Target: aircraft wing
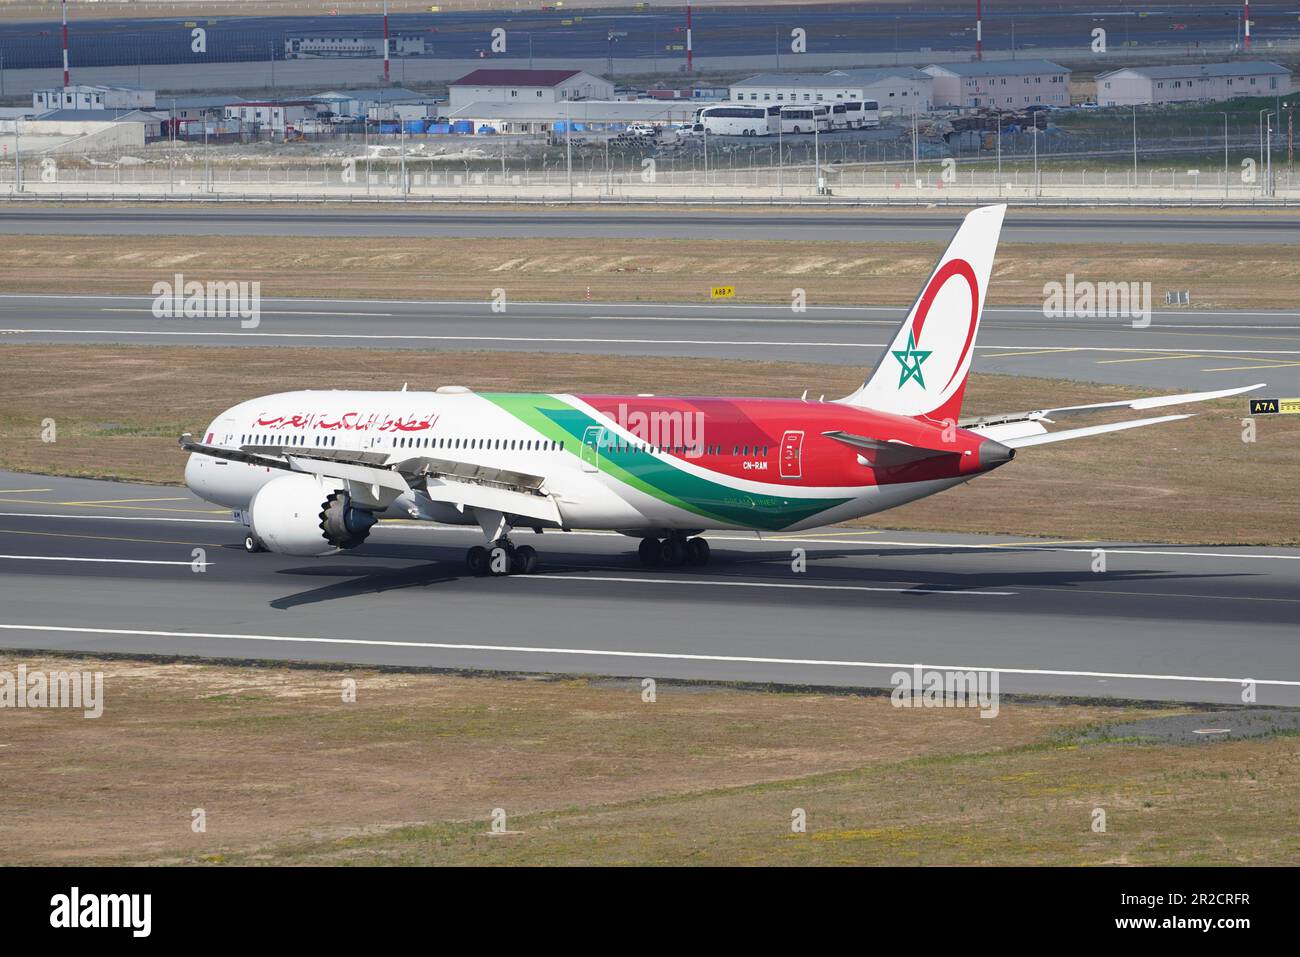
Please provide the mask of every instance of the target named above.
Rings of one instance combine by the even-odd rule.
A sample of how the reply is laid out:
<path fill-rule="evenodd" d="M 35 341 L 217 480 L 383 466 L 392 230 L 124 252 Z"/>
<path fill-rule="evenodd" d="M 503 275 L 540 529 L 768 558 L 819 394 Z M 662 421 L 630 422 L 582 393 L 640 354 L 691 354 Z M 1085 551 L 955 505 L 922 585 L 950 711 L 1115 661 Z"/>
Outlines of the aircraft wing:
<path fill-rule="evenodd" d="M 981 432 L 986 427 L 1022 422 L 1052 421 L 1053 417 L 1091 412 L 1099 410 L 1128 408 L 1139 411 L 1161 407 L 1205 401 L 1237 395 L 1263 388 L 1264 383 L 1249 386 L 1215 391 L 1159 396 L 1074 406 L 981 416 L 961 419 L 957 426 Z"/>
<path fill-rule="evenodd" d="M 973 429 L 977 434 L 982 434 L 1014 449 L 1071 440 L 1116 431 L 1120 431 L 1184 419 L 1192 417 L 1189 413 L 1120 422 L 1052 432 L 1048 432 L 1039 425 L 1040 431 L 1034 434 L 1019 435 L 999 434 L 991 430 Z"/>
<path fill-rule="evenodd" d="M 509 470 L 489 468 L 472 463 L 420 456 L 392 462 L 386 453 L 350 452 L 270 445 L 246 446 L 236 451 L 197 443 L 188 432 L 180 438 L 180 446 L 186 451 L 257 466 L 319 475 L 345 482 L 354 498 L 370 507 L 386 508 L 402 495 L 421 488 L 434 501 L 445 502 L 461 509 L 478 508 L 564 525 L 553 497 L 543 492 L 544 477 Z"/>
<path fill-rule="evenodd" d="M 1043 423 L 1053 423 L 1056 417 L 1110 409 L 1125 408 L 1143 410 L 1230 397 L 1263 388 L 1262 384 L 1223 390 L 1149 397 L 1100 403 L 976 417 L 961 420 L 959 426 L 1014 448 L 1023 448 L 1175 421 L 1190 417 L 1190 414 L 1177 414 L 1050 432 Z"/>

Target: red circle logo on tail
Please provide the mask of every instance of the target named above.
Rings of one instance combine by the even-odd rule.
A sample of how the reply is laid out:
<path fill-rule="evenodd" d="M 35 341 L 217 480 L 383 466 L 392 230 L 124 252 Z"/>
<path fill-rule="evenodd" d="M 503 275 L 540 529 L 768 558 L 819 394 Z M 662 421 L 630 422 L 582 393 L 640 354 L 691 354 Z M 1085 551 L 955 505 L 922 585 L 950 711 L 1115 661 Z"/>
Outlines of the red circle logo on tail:
<path fill-rule="evenodd" d="M 931 307 L 939 292 L 949 279 L 959 276 L 967 281 L 971 298 L 971 308 L 966 337 L 950 378 L 943 387 L 946 391 L 962 367 L 973 343 L 979 312 L 979 297 L 978 282 L 970 264 L 965 259 L 955 258 L 944 263 L 936 272 L 921 295 L 910 333 L 914 343 L 920 345 L 923 328 Z"/>

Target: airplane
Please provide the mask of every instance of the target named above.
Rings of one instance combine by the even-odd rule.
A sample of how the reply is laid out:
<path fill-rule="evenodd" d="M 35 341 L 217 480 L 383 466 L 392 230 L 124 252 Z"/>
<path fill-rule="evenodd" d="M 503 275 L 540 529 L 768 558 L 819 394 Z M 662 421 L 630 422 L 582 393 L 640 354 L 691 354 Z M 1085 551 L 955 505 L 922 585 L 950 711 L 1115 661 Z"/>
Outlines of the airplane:
<path fill-rule="evenodd" d="M 298 391 L 252 399 L 217 415 L 200 442 L 183 434 L 186 485 L 204 500 L 229 508 L 247 529 L 246 550 L 318 557 L 358 547 L 384 517 L 480 527 L 486 543 L 469 548 L 465 563 L 473 575 L 528 574 L 538 569 L 537 551 L 510 538 L 513 531 L 613 530 L 639 539 L 638 557 L 645 566 L 702 566 L 711 559 L 706 530 L 793 532 L 869 515 L 952 488 L 1009 463 L 1021 449 L 1185 419 L 1188 414 L 1172 414 L 1048 432 L 1059 417 L 1108 409 L 1146 410 L 1237 395 L 1263 385 L 964 418 L 961 409 L 1005 205 L 976 208 L 966 216 L 924 287 L 861 387 L 842 399 L 686 397 L 477 392 L 454 384 L 431 391 Z"/>

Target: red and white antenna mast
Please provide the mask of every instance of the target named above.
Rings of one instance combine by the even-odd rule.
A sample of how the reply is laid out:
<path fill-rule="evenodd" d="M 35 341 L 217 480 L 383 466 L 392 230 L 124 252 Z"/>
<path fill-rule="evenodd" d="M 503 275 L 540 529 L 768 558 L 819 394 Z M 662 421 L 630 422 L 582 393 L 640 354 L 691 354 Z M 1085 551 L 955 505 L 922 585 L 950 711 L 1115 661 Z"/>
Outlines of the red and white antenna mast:
<path fill-rule="evenodd" d="M 1249 0 L 1244 0 L 1244 49 L 1249 52 L 1250 46 L 1250 28 L 1251 24 L 1249 10 Z"/>
<path fill-rule="evenodd" d="M 383 14 L 384 36 L 383 42 L 384 64 L 384 80 L 386 84 L 390 79 L 390 47 L 389 30 L 388 7 L 387 0 L 384 0 Z"/>
<path fill-rule="evenodd" d="M 68 48 L 67 0 L 62 0 L 62 47 L 63 69 L 63 87 L 67 88 L 70 84 Z"/>
<path fill-rule="evenodd" d="M 976 0 L 976 60 L 982 60 L 982 0 Z"/>
<path fill-rule="evenodd" d="M 693 70 L 692 20 L 692 7 L 688 1 L 686 8 L 686 42 L 687 72 L 692 74 Z"/>

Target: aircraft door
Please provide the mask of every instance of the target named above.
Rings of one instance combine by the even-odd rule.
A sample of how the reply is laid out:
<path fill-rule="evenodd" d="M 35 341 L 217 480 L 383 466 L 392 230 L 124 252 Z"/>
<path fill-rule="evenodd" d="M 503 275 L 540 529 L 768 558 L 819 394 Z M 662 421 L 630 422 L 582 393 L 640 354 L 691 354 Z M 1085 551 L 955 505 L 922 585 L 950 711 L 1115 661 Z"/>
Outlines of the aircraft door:
<path fill-rule="evenodd" d="M 590 426 L 585 429 L 582 443 L 581 454 L 582 472 L 599 472 L 599 446 L 604 437 L 605 429 L 600 426 Z"/>
<path fill-rule="evenodd" d="M 801 449 L 804 436 L 804 431 L 786 431 L 782 437 L 780 451 L 780 477 L 784 479 L 801 479 Z"/>

